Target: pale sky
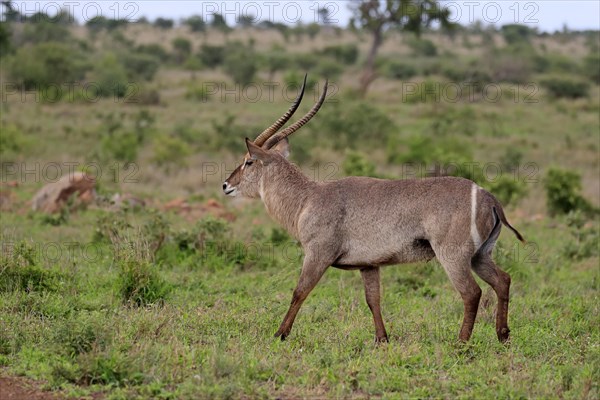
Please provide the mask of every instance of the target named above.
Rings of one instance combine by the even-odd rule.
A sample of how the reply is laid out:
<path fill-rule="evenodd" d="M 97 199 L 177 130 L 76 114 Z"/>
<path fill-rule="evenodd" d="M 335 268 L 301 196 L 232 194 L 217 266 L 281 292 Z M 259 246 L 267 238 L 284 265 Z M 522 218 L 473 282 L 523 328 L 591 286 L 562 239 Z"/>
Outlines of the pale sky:
<path fill-rule="evenodd" d="M 253 15 L 258 20 L 267 20 L 292 24 L 302 21 L 308 23 L 317 21 L 317 10 L 325 6 L 330 10 L 332 20 L 340 25 L 346 25 L 351 14 L 348 8 L 349 1 L 266 1 L 193 1 L 189 0 L 161 1 L 155 0 L 131 1 L 102 0 L 90 1 L 17 1 L 12 2 L 22 14 L 30 15 L 38 11 L 42 11 L 52 15 L 58 8 L 67 8 L 81 22 L 100 14 L 108 18 L 123 18 L 134 20 L 144 16 L 151 20 L 160 17 L 178 20 L 194 14 L 201 14 L 209 22 L 213 13 L 223 14 L 229 23 L 233 24 L 237 17 L 244 14 Z M 542 31 L 552 32 L 561 29 L 566 24 L 570 29 L 579 30 L 589 29 L 600 30 L 600 0 L 540 0 L 536 1 L 498 0 L 494 1 L 472 0 L 444 0 L 440 2 L 450 9 L 452 20 L 465 24 L 478 20 L 499 26 L 510 23 L 519 23 L 537 27 Z"/>

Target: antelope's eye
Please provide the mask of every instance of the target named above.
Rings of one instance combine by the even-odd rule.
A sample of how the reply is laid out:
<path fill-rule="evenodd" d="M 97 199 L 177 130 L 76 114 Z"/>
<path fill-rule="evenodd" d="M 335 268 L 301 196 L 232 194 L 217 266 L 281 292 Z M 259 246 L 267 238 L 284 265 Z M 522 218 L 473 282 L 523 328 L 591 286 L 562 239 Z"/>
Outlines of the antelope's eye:
<path fill-rule="evenodd" d="M 245 163 L 246 166 L 249 166 L 253 164 L 253 160 L 246 160 Z"/>

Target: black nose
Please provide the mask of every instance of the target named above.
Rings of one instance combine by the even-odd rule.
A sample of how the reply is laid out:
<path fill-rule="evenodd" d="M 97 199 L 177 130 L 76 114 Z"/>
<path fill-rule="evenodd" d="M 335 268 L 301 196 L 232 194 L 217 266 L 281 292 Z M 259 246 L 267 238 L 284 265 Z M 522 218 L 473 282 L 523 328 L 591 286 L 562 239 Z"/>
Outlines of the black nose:
<path fill-rule="evenodd" d="M 223 190 L 225 190 L 227 186 L 226 182 L 225 184 L 224 182 L 223 184 L 222 187 L 223 185 Z"/>

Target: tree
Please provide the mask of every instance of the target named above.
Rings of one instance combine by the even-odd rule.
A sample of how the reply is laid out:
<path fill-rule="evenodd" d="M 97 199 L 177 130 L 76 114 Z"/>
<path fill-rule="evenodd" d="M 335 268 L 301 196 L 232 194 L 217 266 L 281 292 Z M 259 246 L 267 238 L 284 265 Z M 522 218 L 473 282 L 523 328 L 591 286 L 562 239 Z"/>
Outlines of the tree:
<path fill-rule="evenodd" d="M 189 27 L 192 32 L 205 32 L 206 30 L 206 24 L 202 16 L 198 15 L 194 15 L 184 20 L 183 23 Z"/>
<path fill-rule="evenodd" d="M 162 29 L 169 29 L 173 28 L 174 24 L 174 20 L 160 17 L 155 20 L 154 25 Z"/>
<path fill-rule="evenodd" d="M 237 20 L 237 24 L 241 27 L 243 28 L 247 28 L 251 27 L 254 23 L 256 18 L 252 15 L 246 14 L 242 15 L 240 15 Z"/>
<path fill-rule="evenodd" d="M 211 27 L 221 31 L 223 34 L 227 36 L 232 29 L 228 25 L 225 19 L 221 14 L 216 13 L 213 15 L 213 19 L 211 23 Z"/>
<path fill-rule="evenodd" d="M 355 22 L 372 35 L 372 41 L 363 73 L 360 82 L 360 94 L 365 95 L 370 85 L 376 77 L 375 64 L 377 53 L 384 40 L 384 34 L 388 29 L 393 28 L 403 31 L 415 32 L 418 36 L 423 28 L 428 27 L 434 22 L 439 22 L 443 28 L 450 29 L 454 25 L 448 20 L 449 10 L 441 8 L 436 0 L 360 0 L 350 6 L 353 13 Z"/>

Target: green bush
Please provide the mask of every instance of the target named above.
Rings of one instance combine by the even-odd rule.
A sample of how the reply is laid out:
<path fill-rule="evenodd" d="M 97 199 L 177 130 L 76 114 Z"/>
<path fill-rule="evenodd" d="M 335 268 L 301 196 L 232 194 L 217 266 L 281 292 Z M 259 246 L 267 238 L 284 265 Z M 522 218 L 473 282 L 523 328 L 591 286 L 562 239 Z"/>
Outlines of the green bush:
<path fill-rule="evenodd" d="M 232 78 L 235 83 L 245 85 L 251 83 L 258 69 L 257 60 L 254 56 L 252 50 L 248 48 L 235 46 L 237 48 L 228 49 L 224 62 L 224 71 Z"/>
<path fill-rule="evenodd" d="M 118 261 L 119 274 L 117 286 L 118 293 L 123 303 L 138 306 L 144 306 L 156 304 L 163 304 L 170 290 L 170 286 L 163 280 L 157 270 L 156 266 L 145 260 L 131 258 Z"/>
<path fill-rule="evenodd" d="M 11 43 L 12 31 L 8 22 L 0 21 L 0 57 L 4 57 L 13 51 L 13 47 Z"/>
<path fill-rule="evenodd" d="M 174 20 L 166 18 L 158 17 L 154 22 L 154 26 L 158 27 L 162 29 L 169 29 L 173 28 L 174 24 Z"/>
<path fill-rule="evenodd" d="M 66 276 L 58 271 L 43 268 L 39 264 L 39 257 L 35 249 L 25 242 L 18 242 L 10 251 L 4 252 L 5 248 L 0 256 L 0 293 L 4 292 L 17 291 L 29 292 L 38 291 L 58 291 L 66 282 Z"/>
<path fill-rule="evenodd" d="M 335 148 L 341 149 L 348 148 L 353 149 L 359 146 L 375 146 L 379 143 L 387 141 L 388 137 L 395 131 L 396 127 L 392 120 L 383 111 L 366 101 L 358 100 L 354 101 L 332 102 L 327 104 L 319 114 L 319 118 L 312 121 L 310 127 L 315 133 L 314 137 L 318 140 L 322 138 L 328 139 Z"/>
<path fill-rule="evenodd" d="M 161 135 L 156 137 L 153 145 L 154 151 L 152 158 L 153 162 L 169 171 L 171 167 L 183 167 L 187 165 L 186 158 L 191 153 L 191 149 L 187 143 L 175 136 L 167 135 Z"/>
<path fill-rule="evenodd" d="M 183 21 L 183 24 L 188 26 L 192 32 L 205 32 L 206 30 L 206 23 L 201 15 L 194 15 L 189 17 Z"/>
<path fill-rule="evenodd" d="M 126 162 L 134 162 L 136 159 L 140 143 L 138 139 L 138 135 L 135 132 L 120 130 L 113 133 L 103 134 L 100 144 L 101 158 L 105 161 L 112 161 L 114 160 Z"/>
<path fill-rule="evenodd" d="M 548 210 L 551 215 L 566 214 L 572 211 L 580 210 L 586 212 L 592 209 L 590 203 L 580 195 L 581 187 L 581 177 L 577 172 L 556 168 L 550 168 L 548 171 L 544 180 L 544 185 L 546 193 L 546 201 Z"/>
<path fill-rule="evenodd" d="M 497 179 L 490 182 L 484 183 L 484 186 L 505 206 L 514 204 L 524 197 L 527 192 L 524 182 L 511 176 L 502 175 Z"/>
<path fill-rule="evenodd" d="M 566 257 L 574 260 L 578 260 L 598 256 L 599 252 L 599 237 L 598 230 L 592 226 L 586 226 L 586 222 L 590 219 L 582 212 L 578 210 L 569 212 L 566 220 L 570 233 L 570 240 L 566 241 L 561 253 Z"/>
<path fill-rule="evenodd" d="M 331 45 L 326 47 L 320 51 L 321 54 L 332 58 L 336 61 L 342 64 L 347 65 L 353 65 L 357 61 L 359 53 L 358 46 L 355 44 L 345 44 L 341 45 Z"/>
<path fill-rule="evenodd" d="M 557 98 L 568 98 L 572 99 L 586 97 L 588 96 L 589 82 L 574 80 L 570 78 L 552 77 L 551 78 L 547 78 L 540 81 L 541 85 L 546 88 L 552 97 Z"/>
<path fill-rule="evenodd" d="M 123 97 L 127 94 L 128 86 L 128 79 L 125 67 L 121 64 L 113 53 L 108 53 L 100 60 L 95 64 L 91 76 L 92 87 L 95 95 L 103 97 L 111 97 L 116 98 Z"/>
<path fill-rule="evenodd" d="M 160 45 L 156 43 L 151 43 L 153 44 L 148 44 L 140 45 L 134 49 L 135 53 L 142 54 L 146 54 L 152 56 L 156 59 L 161 60 L 168 60 L 169 54 L 165 48 Z"/>
<path fill-rule="evenodd" d="M 584 74 L 592 80 L 596 84 L 600 84 L 600 54 L 596 53 L 591 53 L 585 57 L 583 66 Z"/>
<path fill-rule="evenodd" d="M 305 53 L 301 54 L 297 54 L 294 61 L 294 65 L 298 67 L 302 71 L 308 71 L 316 67 L 320 63 L 320 58 L 316 54 L 310 53 Z"/>
<path fill-rule="evenodd" d="M 136 52 L 128 52 L 123 54 L 120 58 L 121 59 L 126 72 L 127 78 L 131 81 L 137 81 L 142 80 L 147 81 L 151 81 L 160 67 L 161 60 L 154 55 Z"/>
<path fill-rule="evenodd" d="M 190 86 L 186 89 L 185 98 L 189 100 L 192 100 L 201 102 L 205 102 L 209 100 L 209 93 L 207 89 L 204 85 L 199 86 Z"/>
<path fill-rule="evenodd" d="M 65 43 L 71 39 L 71 34 L 67 27 L 61 24 L 49 21 L 45 17 L 43 19 L 35 23 L 29 22 L 24 24 L 23 37 L 23 41 L 27 43 L 34 43 L 34 44 L 50 42 L 61 42 Z"/>
<path fill-rule="evenodd" d="M 418 56 L 433 57 L 437 55 L 437 49 L 435 45 L 431 40 L 421 38 L 413 37 L 407 41 L 408 46 L 412 49 L 414 54 Z"/>
<path fill-rule="evenodd" d="M 24 46 L 18 49 L 17 52 L 6 61 L 8 73 L 12 79 L 18 82 L 25 89 L 42 89 L 46 88 L 50 85 L 56 85 L 60 86 L 68 82 L 74 82 L 82 79 L 86 69 L 78 61 L 79 55 L 72 49 L 68 46 L 61 43 L 49 42 L 40 44 Z"/>
<path fill-rule="evenodd" d="M 388 142 L 387 151 L 388 161 L 397 164 L 404 164 L 406 163 L 415 164 L 431 171 L 437 171 L 436 174 L 451 175 L 464 177 L 478 182 L 482 180 L 482 174 L 480 169 L 471 167 L 473 162 L 472 149 L 468 143 L 452 137 L 436 138 L 420 135 L 415 135 L 401 141 L 394 137 Z M 407 150 L 399 150 L 399 147 L 407 147 Z"/>
<path fill-rule="evenodd" d="M 377 177 L 376 168 L 375 164 L 370 161 L 364 157 L 361 153 L 354 151 L 347 151 L 346 156 L 344 160 L 342 165 L 344 173 L 348 176 L 360 176 Z"/>
<path fill-rule="evenodd" d="M 320 62 L 314 70 L 317 76 L 326 78 L 332 81 L 336 81 L 343 72 L 344 70 L 343 66 L 337 62 L 330 60 L 325 59 Z"/>
<path fill-rule="evenodd" d="M 209 68 L 215 68 L 221 65 L 224 61 L 226 54 L 225 47 L 221 46 L 215 46 L 211 45 L 203 44 L 200 49 L 199 57 L 202 62 L 202 64 Z"/>
<path fill-rule="evenodd" d="M 176 63 L 180 64 L 184 61 L 190 56 L 192 49 L 192 44 L 188 39 L 180 37 L 176 37 L 178 38 L 173 39 L 172 44 L 174 51 L 174 58 Z"/>
<path fill-rule="evenodd" d="M 384 72 L 386 76 L 392 79 L 402 80 L 406 80 L 411 78 L 418 74 L 417 69 L 413 65 L 401 62 L 395 61 L 389 61 L 385 66 Z"/>
<path fill-rule="evenodd" d="M 527 26 L 519 24 L 508 24 L 501 27 L 501 32 L 503 37 L 507 44 L 529 43 L 530 39 L 536 32 Z"/>
<path fill-rule="evenodd" d="M 2 132 L 0 135 L 0 159 L 4 162 L 9 162 L 14 161 L 21 157 L 30 146 L 32 143 L 26 138 L 24 133 L 15 124 L 3 124 L 2 128 Z"/>
<path fill-rule="evenodd" d="M 272 80 L 275 73 L 279 71 L 285 70 L 291 63 L 290 57 L 284 53 L 280 51 L 273 51 L 265 54 L 262 58 L 262 62 L 267 70 L 269 74 L 269 80 Z"/>

